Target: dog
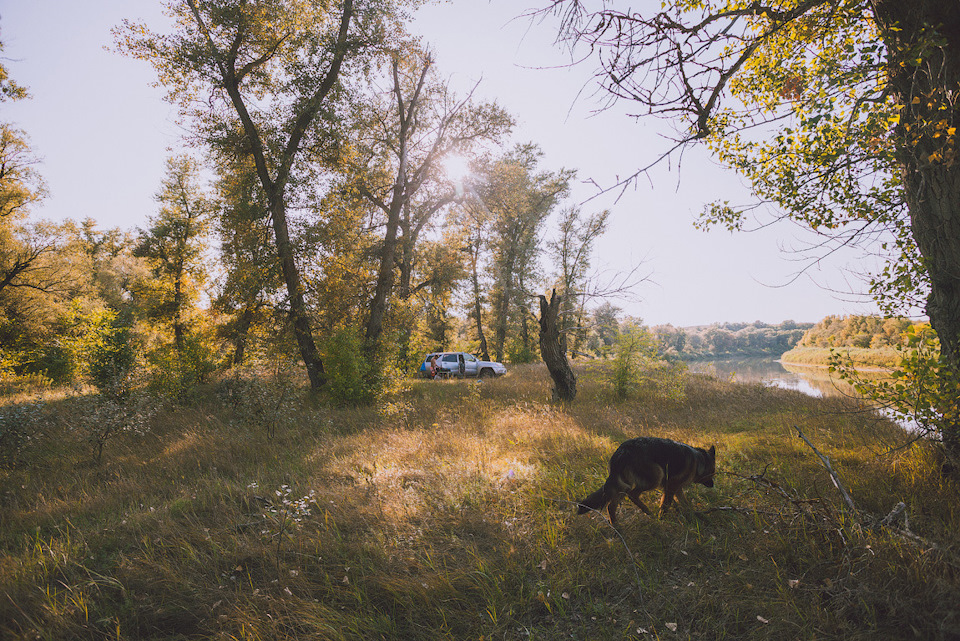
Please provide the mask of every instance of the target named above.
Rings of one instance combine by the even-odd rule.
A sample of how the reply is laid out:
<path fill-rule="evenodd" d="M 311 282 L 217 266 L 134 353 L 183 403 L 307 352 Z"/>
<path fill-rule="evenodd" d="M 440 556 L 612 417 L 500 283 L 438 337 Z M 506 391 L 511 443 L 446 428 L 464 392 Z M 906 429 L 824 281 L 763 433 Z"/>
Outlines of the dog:
<path fill-rule="evenodd" d="M 649 509 L 639 498 L 641 493 L 660 487 L 663 491 L 659 514 L 660 518 L 673 502 L 675 495 L 687 508 L 691 507 L 681 489 L 695 482 L 712 489 L 716 470 L 716 451 L 714 446 L 706 450 L 667 439 L 652 437 L 638 437 L 622 443 L 611 457 L 609 465 L 609 476 L 602 487 L 578 503 L 577 514 L 584 514 L 591 510 L 607 510 L 611 523 L 615 525 L 617 507 L 625 495 L 646 514 L 650 515 Z"/>

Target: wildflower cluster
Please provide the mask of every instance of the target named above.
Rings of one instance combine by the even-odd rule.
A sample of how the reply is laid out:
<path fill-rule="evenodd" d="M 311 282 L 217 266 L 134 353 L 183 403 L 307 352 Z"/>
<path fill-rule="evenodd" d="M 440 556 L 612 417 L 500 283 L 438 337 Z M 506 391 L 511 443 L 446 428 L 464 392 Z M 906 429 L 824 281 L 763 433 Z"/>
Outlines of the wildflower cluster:
<path fill-rule="evenodd" d="M 276 499 L 272 499 L 268 502 L 264 516 L 279 525 L 280 532 L 291 529 L 300 525 L 305 517 L 311 515 L 310 505 L 315 503 L 315 491 L 311 490 L 308 495 L 298 498 L 292 497 L 292 487 L 284 484 L 279 489 L 274 491 Z"/>

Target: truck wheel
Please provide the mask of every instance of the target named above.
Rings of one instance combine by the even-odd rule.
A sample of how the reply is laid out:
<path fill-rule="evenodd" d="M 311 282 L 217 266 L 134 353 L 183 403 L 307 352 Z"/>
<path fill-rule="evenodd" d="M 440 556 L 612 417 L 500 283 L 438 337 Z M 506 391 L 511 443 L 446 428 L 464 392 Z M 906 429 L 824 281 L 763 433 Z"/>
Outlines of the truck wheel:
<path fill-rule="evenodd" d="M 494 374 L 492 369 L 487 368 L 480 370 L 479 377 L 481 379 L 492 378 Z"/>

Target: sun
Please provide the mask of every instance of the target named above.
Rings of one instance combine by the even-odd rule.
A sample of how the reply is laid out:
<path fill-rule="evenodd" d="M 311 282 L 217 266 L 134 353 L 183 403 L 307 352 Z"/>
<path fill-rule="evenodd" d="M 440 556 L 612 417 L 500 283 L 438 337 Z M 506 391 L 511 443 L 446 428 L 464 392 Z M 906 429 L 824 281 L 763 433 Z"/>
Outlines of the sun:
<path fill-rule="evenodd" d="M 470 174 L 469 160 L 463 156 L 453 155 L 445 158 L 443 162 L 444 172 L 448 179 L 456 183 L 460 183 Z"/>

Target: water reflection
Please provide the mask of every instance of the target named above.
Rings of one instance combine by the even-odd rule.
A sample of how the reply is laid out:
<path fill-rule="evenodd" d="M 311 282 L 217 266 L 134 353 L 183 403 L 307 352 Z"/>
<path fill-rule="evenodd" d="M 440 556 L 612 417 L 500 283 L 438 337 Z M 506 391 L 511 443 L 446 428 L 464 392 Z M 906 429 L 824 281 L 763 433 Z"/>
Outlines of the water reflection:
<path fill-rule="evenodd" d="M 708 375 L 720 379 L 746 383 L 760 383 L 767 386 L 796 390 L 813 397 L 851 396 L 855 394 L 853 388 L 848 384 L 831 376 L 826 367 L 805 367 L 788 364 L 769 358 L 748 358 L 742 359 L 688 362 L 689 371 Z"/>
<path fill-rule="evenodd" d="M 802 366 L 786 363 L 768 358 L 758 358 L 689 362 L 688 367 L 690 372 L 705 374 L 720 379 L 746 383 L 760 383 L 767 386 L 796 390 L 813 397 L 858 397 L 857 393 L 851 385 L 831 375 L 826 367 Z M 920 428 L 913 420 L 895 421 L 907 431 L 916 431 Z M 885 372 L 860 372 L 861 376 L 868 377 L 873 376 L 882 377 Z M 892 418 L 889 412 L 878 408 L 878 414 Z"/>

